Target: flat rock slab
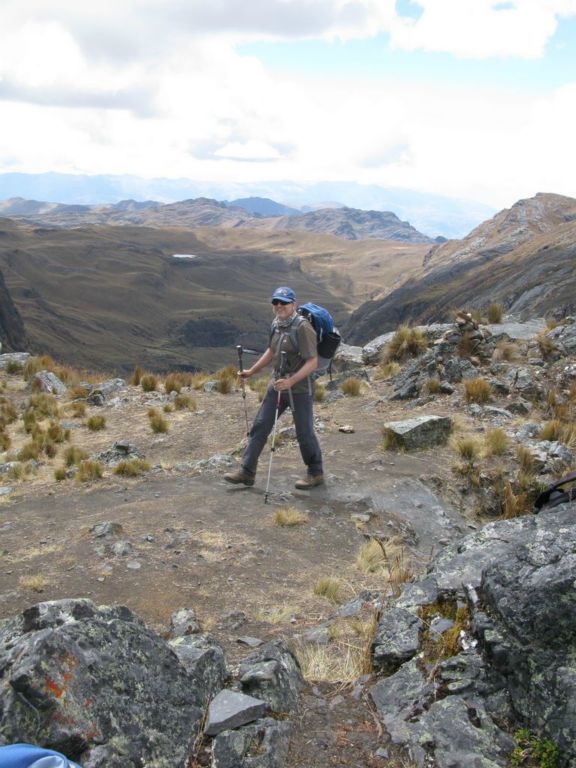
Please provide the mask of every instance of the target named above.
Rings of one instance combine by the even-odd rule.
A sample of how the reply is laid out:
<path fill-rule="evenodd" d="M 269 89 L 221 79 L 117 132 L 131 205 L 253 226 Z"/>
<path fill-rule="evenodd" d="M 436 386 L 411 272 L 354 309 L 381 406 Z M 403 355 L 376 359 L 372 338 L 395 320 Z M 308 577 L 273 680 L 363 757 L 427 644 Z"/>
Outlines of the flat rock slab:
<path fill-rule="evenodd" d="M 523 322 L 506 322 L 498 324 L 489 324 L 487 327 L 495 338 L 506 336 L 511 339 L 530 340 L 545 328 L 546 321 L 542 318 L 537 318 Z"/>
<path fill-rule="evenodd" d="M 382 426 L 391 436 L 395 446 L 399 449 L 414 450 L 428 448 L 446 443 L 451 430 L 452 420 L 448 417 L 432 416 L 421 416 L 403 421 L 387 422 Z"/>
<path fill-rule="evenodd" d="M 226 730 L 237 728 L 260 718 L 266 710 L 266 703 L 259 699 L 231 690 L 222 690 L 211 702 L 208 711 L 208 717 L 204 731 L 206 735 L 214 736 Z"/>

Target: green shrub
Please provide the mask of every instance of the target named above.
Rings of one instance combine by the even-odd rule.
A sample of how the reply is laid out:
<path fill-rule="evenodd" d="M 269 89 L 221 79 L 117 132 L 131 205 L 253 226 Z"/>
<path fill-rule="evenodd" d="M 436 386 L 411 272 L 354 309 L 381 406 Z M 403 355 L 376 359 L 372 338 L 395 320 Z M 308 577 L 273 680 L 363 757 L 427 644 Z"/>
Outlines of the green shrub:
<path fill-rule="evenodd" d="M 59 467 L 54 470 L 54 477 L 57 482 L 60 482 L 66 479 L 66 468 L 64 467 Z"/>
<path fill-rule="evenodd" d="M 94 415 L 89 417 L 86 423 L 87 428 L 91 431 L 99 431 L 104 429 L 106 425 L 106 418 L 102 415 Z"/>

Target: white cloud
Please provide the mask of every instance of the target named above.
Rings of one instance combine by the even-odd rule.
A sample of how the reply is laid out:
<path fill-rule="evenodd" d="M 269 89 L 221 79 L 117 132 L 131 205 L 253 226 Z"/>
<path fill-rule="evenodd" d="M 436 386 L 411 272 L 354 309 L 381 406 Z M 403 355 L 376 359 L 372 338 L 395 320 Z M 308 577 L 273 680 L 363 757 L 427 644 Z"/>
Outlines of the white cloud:
<path fill-rule="evenodd" d="M 574 86 L 538 93 L 456 88 L 441 82 L 424 87 L 417 84 L 273 75 L 256 58 L 237 54 L 236 42 L 262 38 L 357 38 L 389 29 L 394 45 L 407 49 L 444 50 L 460 56 L 539 56 L 553 33 L 559 14 L 576 14 L 576 0 L 525 0 L 507 3 L 487 0 L 414 0 L 424 11 L 417 19 L 398 19 L 394 0 L 202 0 L 103 0 L 88 4 L 58 0 L 3 0 L 0 16 L 0 170 L 50 170 L 246 181 L 287 178 L 296 181 L 349 179 L 367 183 L 407 186 L 447 194 L 466 195 L 499 205 L 542 189 L 574 194 L 571 126 L 575 125 Z"/>
<path fill-rule="evenodd" d="M 507 3 L 496 0 L 413 0 L 423 11 L 418 19 L 400 17 L 395 20 L 390 28 L 392 45 L 409 51 L 420 50 L 450 53 L 462 58 L 510 57 L 529 58 L 541 57 L 547 44 L 556 30 L 558 16 L 576 14 L 576 0 L 513 0 Z"/>

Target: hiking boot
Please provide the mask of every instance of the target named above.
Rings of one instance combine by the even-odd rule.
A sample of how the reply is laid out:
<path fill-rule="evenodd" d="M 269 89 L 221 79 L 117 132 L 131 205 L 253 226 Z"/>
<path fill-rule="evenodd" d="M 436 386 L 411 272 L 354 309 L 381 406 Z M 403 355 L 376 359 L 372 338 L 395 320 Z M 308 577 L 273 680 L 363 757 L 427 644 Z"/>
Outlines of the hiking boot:
<path fill-rule="evenodd" d="M 301 489 L 306 490 L 324 484 L 324 479 L 323 474 L 315 475 L 309 475 L 309 473 L 306 477 L 300 480 L 296 481 L 295 486 L 297 489 Z"/>
<path fill-rule="evenodd" d="M 223 479 L 228 482 L 234 484 L 243 484 L 247 486 L 253 486 L 255 481 L 255 477 L 246 473 L 246 472 L 241 469 L 235 472 L 224 474 Z"/>

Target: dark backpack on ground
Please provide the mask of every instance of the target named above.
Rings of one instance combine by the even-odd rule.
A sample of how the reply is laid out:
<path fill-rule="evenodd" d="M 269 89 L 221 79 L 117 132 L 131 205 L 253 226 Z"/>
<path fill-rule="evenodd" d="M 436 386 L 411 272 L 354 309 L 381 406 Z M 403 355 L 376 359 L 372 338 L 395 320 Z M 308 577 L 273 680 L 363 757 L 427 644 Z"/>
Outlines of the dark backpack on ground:
<path fill-rule="evenodd" d="M 536 499 L 534 504 L 535 508 L 535 514 L 544 509 L 553 508 L 561 504 L 576 500 L 576 472 L 572 472 L 547 487 Z"/>
<path fill-rule="evenodd" d="M 341 342 L 340 334 L 334 325 L 333 318 L 326 309 L 313 303 L 306 303 L 299 306 L 297 310 L 298 316 L 287 331 L 290 340 L 294 349 L 298 349 L 297 330 L 303 319 L 308 320 L 316 332 L 317 346 L 318 366 L 311 378 L 315 379 L 324 374 L 331 371 L 332 360 Z M 273 322 L 271 336 L 276 327 Z"/>

